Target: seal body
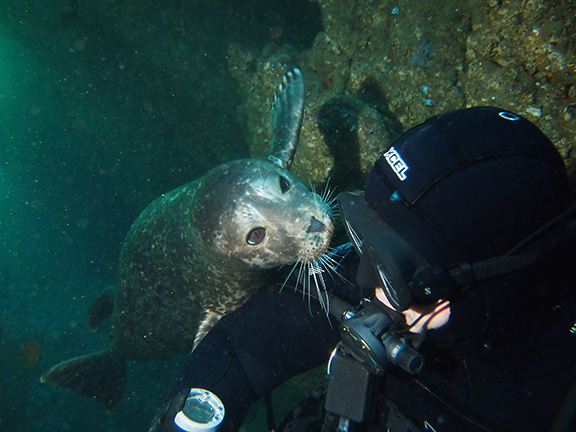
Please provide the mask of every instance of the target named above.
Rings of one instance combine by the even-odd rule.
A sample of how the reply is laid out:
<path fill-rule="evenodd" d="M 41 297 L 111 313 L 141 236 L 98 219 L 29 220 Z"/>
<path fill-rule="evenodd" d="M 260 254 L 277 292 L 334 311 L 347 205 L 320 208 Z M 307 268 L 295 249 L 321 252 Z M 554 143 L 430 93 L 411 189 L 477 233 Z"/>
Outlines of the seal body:
<path fill-rule="evenodd" d="M 216 167 L 203 177 L 163 195 L 148 206 L 133 224 L 123 244 L 116 283 L 113 288 L 108 288 L 93 302 L 88 314 L 88 327 L 94 330 L 104 318 L 112 315 L 113 321 L 110 344 L 99 352 L 78 357 L 59 363 L 44 374 L 40 379 L 78 392 L 112 408 L 122 399 L 126 381 L 125 359 L 146 360 L 157 359 L 170 353 L 192 350 L 223 315 L 237 309 L 269 278 L 270 272 L 284 265 L 298 263 L 314 265 L 327 249 L 333 232 L 329 206 L 320 196 L 311 192 L 288 170 L 293 158 L 300 131 L 303 111 L 304 89 L 302 74 L 297 68 L 285 74 L 271 109 L 272 145 L 268 160 L 247 159 L 235 161 Z"/>
<path fill-rule="evenodd" d="M 130 358 L 146 360 L 163 356 L 167 353 L 189 350 L 203 337 L 213 321 L 242 305 L 268 279 L 270 270 L 301 260 L 312 261 L 320 257 L 327 248 L 333 231 L 329 206 L 317 195 L 312 193 L 292 174 L 270 162 L 250 159 L 230 162 L 213 170 L 204 177 L 170 192 L 151 203 L 135 221 L 128 234 L 121 252 L 118 281 L 116 286 L 113 333 L 114 349 Z M 254 230 L 263 230 L 263 239 L 256 244 L 249 237 Z"/>

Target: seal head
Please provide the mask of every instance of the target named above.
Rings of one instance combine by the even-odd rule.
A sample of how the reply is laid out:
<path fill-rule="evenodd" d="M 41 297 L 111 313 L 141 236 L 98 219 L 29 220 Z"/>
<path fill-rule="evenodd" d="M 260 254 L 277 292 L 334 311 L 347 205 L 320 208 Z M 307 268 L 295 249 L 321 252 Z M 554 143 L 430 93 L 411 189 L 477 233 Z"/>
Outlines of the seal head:
<path fill-rule="evenodd" d="M 240 160 L 223 165 L 204 178 L 197 192 L 197 203 L 193 211 L 195 221 L 201 221 L 202 229 L 200 234 L 205 248 L 211 251 L 211 259 L 236 260 L 235 266 L 264 270 L 301 261 L 314 262 L 326 251 L 333 232 L 333 225 L 330 219 L 330 207 L 316 194 L 312 194 L 301 181 L 289 172 L 268 161 L 250 160 Z"/>

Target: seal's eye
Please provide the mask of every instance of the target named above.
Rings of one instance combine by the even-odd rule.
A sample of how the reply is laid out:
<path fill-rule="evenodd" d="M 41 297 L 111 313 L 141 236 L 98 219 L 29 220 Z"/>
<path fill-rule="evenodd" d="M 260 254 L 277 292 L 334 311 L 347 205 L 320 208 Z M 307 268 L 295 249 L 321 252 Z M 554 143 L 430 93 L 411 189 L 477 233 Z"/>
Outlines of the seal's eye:
<path fill-rule="evenodd" d="M 246 238 L 246 242 L 250 245 L 257 245 L 261 243 L 264 239 L 266 234 L 266 232 L 265 228 L 261 227 L 256 227 L 251 230 L 248 234 Z"/>
<path fill-rule="evenodd" d="M 281 176 L 280 177 L 280 186 L 282 193 L 286 193 L 291 187 L 291 185 L 287 179 L 285 177 Z"/>

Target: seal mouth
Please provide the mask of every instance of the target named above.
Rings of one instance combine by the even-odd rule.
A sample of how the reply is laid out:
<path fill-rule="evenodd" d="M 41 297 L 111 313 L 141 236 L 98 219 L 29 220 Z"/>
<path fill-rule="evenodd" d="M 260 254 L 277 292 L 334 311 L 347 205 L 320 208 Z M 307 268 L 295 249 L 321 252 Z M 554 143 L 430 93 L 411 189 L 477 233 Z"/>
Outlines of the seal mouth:
<path fill-rule="evenodd" d="M 310 216 L 309 224 L 306 230 L 306 241 L 307 247 L 301 249 L 280 289 L 282 289 L 288 284 L 308 297 L 308 301 L 315 299 L 319 302 L 323 310 L 328 314 L 329 304 L 326 284 L 324 280 L 325 275 L 345 279 L 338 271 L 338 261 L 335 257 L 340 254 L 340 248 L 331 249 L 329 246 L 335 229 L 333 219 L 339 217 L 339 213 L 333 192 L 327 184 L 320 194 L 316 194 L 312 186 L 316 204 L 315 215 Z"/>

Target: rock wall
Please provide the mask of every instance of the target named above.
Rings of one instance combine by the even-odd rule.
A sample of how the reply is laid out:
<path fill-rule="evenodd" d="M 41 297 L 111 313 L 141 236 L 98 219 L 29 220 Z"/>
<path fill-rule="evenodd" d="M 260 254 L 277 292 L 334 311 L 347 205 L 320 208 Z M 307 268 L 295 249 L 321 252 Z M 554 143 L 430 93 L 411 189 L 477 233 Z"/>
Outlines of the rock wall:
<path fill-rule="evenodd" d="M 290 66 L 298 65 L 305 74 L 307 95 L 303 132 L 293 169 L 300 176 L 318 185 L 331 177 L 344 188 L 360 186 L 373 161 L 398 134 L 431 116 L 458 108 L 482 105 L 493 105 L 517 112 L 537 124 L 557 146 L 574 178 L 574 159 L 573 148 L 576 136 L 576 3 L 508 0 L 422 2 L 361 0 L 350 2 L 335 0 L 315 0 L 321 10 L 323 28 L 309 50 L 297 51 L 274 42 L 257 54 L 235 50 L 230 56 L 230 69 L 243 88 L 244 104 L 239 110 L 242 121 L 248 125 L 248 141 L 253 155 L 265 155 L 269 144 L 266 110 L 271 98 L 273 86 Z M 360 181 L 342 182 L 342 161 L 335 160 L 335 156 L 348 158 L 347 174 L 361 173 Z M 320 118 L 327 112 L 332 113 L 328 120 Z M 342 154 L 333 147 L 341 146 Z"/>

